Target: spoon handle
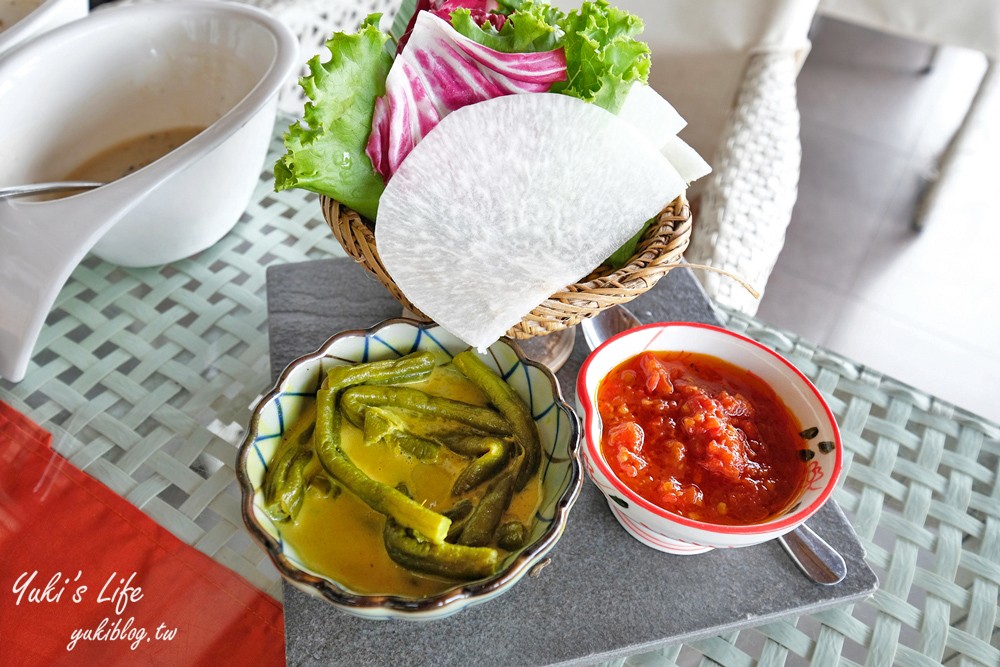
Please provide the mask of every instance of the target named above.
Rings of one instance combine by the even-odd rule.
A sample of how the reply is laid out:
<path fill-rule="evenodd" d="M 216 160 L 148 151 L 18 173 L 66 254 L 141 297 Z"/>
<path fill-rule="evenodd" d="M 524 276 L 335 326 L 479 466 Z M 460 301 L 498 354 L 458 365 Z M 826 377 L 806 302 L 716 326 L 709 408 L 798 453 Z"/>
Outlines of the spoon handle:
<path fill-rule="evenodd" d="M 792 531 L 778 538 L 779 542 L 789 555 L 795 564 L 812 580 L 822 585 L 832 585 L 838 583 L 844 579 L 847 570 L 845 561 L 839 553 L 804 523 Z"/>
<path fill-rule="evenodd" d="M 0 200 L 25 196 L 30 196 L 54 192 L 70 190 L 92 189 L 104 185 L 104 183 L 85 181 L 67 181 L 65 182 L 53 182 L 4 187 L 0 187 Z"/>

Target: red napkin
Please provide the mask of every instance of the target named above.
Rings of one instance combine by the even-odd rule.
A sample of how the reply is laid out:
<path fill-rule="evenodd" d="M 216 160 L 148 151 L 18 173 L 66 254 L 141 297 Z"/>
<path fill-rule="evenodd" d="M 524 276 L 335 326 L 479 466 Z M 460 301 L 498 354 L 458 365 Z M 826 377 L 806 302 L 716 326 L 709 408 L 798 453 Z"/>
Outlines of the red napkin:
<path fill-rule="evenodd" d="M 285 665 L 282 605 L 220 564 L 171 535 L 139 510 L 96 480 L 79 470 L 50 448 L 51 435 L 0 400 L 0 665 L 30 666 L 35 665 Z"/>

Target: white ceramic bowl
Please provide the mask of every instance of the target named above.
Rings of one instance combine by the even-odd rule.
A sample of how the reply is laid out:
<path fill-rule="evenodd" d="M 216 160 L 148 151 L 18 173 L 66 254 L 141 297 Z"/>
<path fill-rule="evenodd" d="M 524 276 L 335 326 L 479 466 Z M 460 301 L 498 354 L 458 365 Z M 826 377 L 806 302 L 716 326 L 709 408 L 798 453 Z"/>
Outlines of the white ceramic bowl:
<path fill-rule="evenodd" d="M 816 513 L 829 498 L 836 485 L 842 467 L 842 445 L 838 427 L 831 411 L 815 386 L 793 365 L 775 352 L 744 336 L 713 326 L 691 323 L 661 323 L 637 327 L 612 338 L 593 351 L 581 368 L 577 383 L 577 399 L 584 426 L 584 460 L 589 476 L 605 496 L 613 514 L 625 530 L 642 543 L 661 551 L 677 554 L 694 554 L 717 548 L 750 546 L 772 539 L 790 531 Z M 805 486 L 786 509 L 770 520 L 755 525 L 727 526 L 693 520 L 664 510 L 635 493 L 617 478 L 601 451 L 602 422 L 596 406 L 596 395 L 602 379 L 619 364 L 646 350 L 695 352 L 714 356 L 753 373 L 770 385 L 803 427 L 800 455 L 807 463 Z"/>
<path fill-rule="evenodd" d="M 215 1 L 181 0 L 110 8 L 55 29 L 19 47 L 0 60 L 0 103 L 5 121 L 0 127 L 0 186 L 59 181 L 78 165 L 123 141 L 157 131 L 189 126 L 206 128 L 200 134 L 153 163 L 102 188 L 52 202 L 21 202 L 18 212 L 26 215 L 63 205 L 76 218 L 115 213 L 121 199 L 133 205 L 110 230 L 103 230 L 92 251 L 107 261 L 128 266 L 150 266 L 174 261 L 209 247 L 231 229 L 245 209 L 261 171 L 274 124 L 278 90 L 298 62 L 297 40 L 285 25 L 266 12 L 244 4 Z"/>
<path fill-rule="evenodd" d="M 19 44 L 56 27 L 88 15 L 89 4 L 88 0 L 4 0 L 0 5 L 0 55 Z"/>
<path fill-rule="evenodd" d="M 191 126 L 206 129 L 157 160 L 102 187 L 52 201 L 0 200 L 0 376 L 16 382 L 23 378 L 35 340 L 55 298 L 72 271 L 90 250 L 103 259 L 124 266 L 150 266 L 176 261 L 208 248 L 229 232 L 242 215 L 259 179 L 274 126 L 278 91 L 298 63 L 298 43 L 289 28 L 265 11 L 235 2 L 180 0 L 115 7 L 97 12 L 32 39 L 0 57 L 0 187 L 65 180 L 72 171 L 91 158 L 126 141 L 151 133 Z"/>
<path fill-rule="evenodd" d="M 531 408 L 544 452 L 541 465 L 542 497 L 526 546 L 508 555 L 499 572 L 490 578 L 453 587 L 437 595 L 417 599 L 387 595 L 356 594 L 330 577 L 305 566 L 294 545 L 282 538 L 282 525 L 273 521 L 264 510 L 261 487 L 266 468 L 285 430 L 314 398 L 321 378 L 331 366 L 398 357 L 416 350 L 429 350 L 445 360 L 469 347 L 437 325 L 396 318 L 366 330 L 345 331 L 332 337 L 317 351 L 293 361 L 281 375 L 275 387 L 257 403 L 240 450 L 237 471 L 243 493 L 243 517 L 252 536 L 261 544 L 285 579 L 307 593 L 320 598 L 353 615 L 375 619 L 431 620 L 446 617 L 470 606 L 491 600 L 509 590 L 549 553 L 563 533 L 570 509 L 577 497 L 582 484 L 578 418 L 562 398 L 557 381 L 548 369 L 524 358 L 516 347 L 501 339 L 480 357 L 503 376 Z"/>

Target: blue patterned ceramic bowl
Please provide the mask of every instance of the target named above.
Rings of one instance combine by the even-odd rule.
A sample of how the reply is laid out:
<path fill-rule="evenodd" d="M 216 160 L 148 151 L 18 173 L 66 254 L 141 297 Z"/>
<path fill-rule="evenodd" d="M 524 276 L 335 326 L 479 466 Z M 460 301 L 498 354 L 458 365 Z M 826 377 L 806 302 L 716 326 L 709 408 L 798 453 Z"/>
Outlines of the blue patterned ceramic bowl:
<path fill-rule="evenodd" d="M 544 454 L 541 462 L 542 496 L 526 546 L 508 555 L 499 572 L 487 579 L 457 585 L 441 593 L 423 598 L 360 594 L 304 564 L 294 545 L 282 538 L 283 525 L 273 521 L 263 509 L 262 484 L 266 468 L 286 429 L 313 400 L 322 377 L 331 366 L 399 357 L 418 350 L 428 350 L 447 360 L 468 346 L 436 325 L 395 318 L 365 330 L 346 331 L 333 336 L 320 349 L 291 363 L 282 373 L 276 385 L 255 407 L 239 456 L 237 473 L 243 491 L 243 516 L 252 536 L 261 544 L 286 580 L 301 590 L 321 598 L 354 615 L 377 619 L 400 618 L 420 621 L 442 618 L 469 606 L 495 598 L 509 589 L 547 555 L 563 533 L 569 510 L 579 494 L 582 482 L 579 421 L 573 409 L 562 399 L 557 380 L 547 368 L 525 359 L 518 349 L 505 339 L 492 345 L 481 358 L 504 377 L 530 407 L 538 429 Z"/>

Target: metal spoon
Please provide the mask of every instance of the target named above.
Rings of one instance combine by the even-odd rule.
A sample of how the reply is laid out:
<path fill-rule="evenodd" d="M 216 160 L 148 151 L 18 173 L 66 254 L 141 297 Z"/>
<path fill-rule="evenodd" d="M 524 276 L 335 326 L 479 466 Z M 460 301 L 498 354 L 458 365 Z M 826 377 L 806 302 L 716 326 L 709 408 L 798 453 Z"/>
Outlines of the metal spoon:
<path fill-rule="evenodd" d="M 68 181 L 64 182 L 51 182 L 12 186 L 0 187 L 0 200 L 19 197 L 32 196 L 63 191 L 92 189 L 106 185 L 104 183 L 85 181 Z"/>
<path fill-rule="evenodd" d="M 804 523 L 790 532 L 777 538 L 779 542 L 802 572 L 818 584 L 829 585 L 839 583 L 846 575 L 846 564 L 842 556 L 831 546 Z M 614 306 L 600 312 L 597 316 L 583 321 L 580 325 L 587 345 L 593 350 L 606 340 L 621 332 L 642 325 L 637 317 L 624 307 Z"/>

